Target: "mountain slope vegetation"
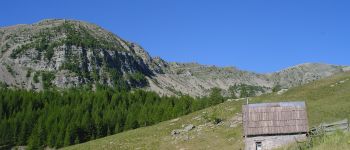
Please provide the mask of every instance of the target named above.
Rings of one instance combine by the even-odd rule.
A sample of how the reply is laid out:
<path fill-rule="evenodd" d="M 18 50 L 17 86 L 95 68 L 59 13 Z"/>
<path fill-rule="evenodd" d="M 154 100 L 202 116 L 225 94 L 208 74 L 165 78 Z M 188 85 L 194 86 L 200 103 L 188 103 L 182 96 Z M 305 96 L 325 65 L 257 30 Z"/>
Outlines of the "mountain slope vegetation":
<path fill-rule="evenodd" d="M 232 99 L 246 97 L 251 97 L 266 94 L 251 101 L 261 101 L 294 98 L 306 99 L 310 104 L 314 104 L 313 97 L 322 99 L 334 94 L 332 90 L 320 91 L 321 94 L 310 97 L 301 97 L 310 94 L 314 94 L 311 89 L 297 90 L 319 82 L 314 81 L 337 74 L 343 74 L 350 67 L 316 63 L 308 63 L 295 66 L 270 74 L 263 74 L 240 70 L 233 67 L 220 67 L 189 63 L 167 62 L 158 57 L 152 57 L 140 46 L 134 43 L 126 41 L 114 34 L 96 25 L 82 21 L 59 19 L 50 19 L 27 25 L 18 25 L 0 28 L 0 144 L 1 148 L 6 148 L 16 145 L 28 145 L 30 149 L 41 149 L 45 147 L 58 148 L 75 144 L 86 142 L 87 149 L 101 148 L 90 146 L 88 141 L 115 134 L 115 141 L 109 141 L 112 149 L 144 148 L 149 149 L 168 149 L 187 147 L 193 148 L 205 146 L 212 148 L 219 145 L 223 148 L 239 148 L 242 144 L 240 136 L 239 112 L 242 100 L 234 100 L 221 104 L 224 100 L 223 95 Z M 157 129 L 147 126 L 188 114 L 194 111 L 198 112 L 171 121 L 169 127 L 167 121 L 156 125 Z M 285 88 L 291 88 L 288 92 L 280 96 L 266 93 L 275 92 Z M 196 125 L 195 132 L 183 132 L 183 128 L 191 128 L 192 121 Z M 320 110 L 319 115 L 330 116 L 329 112 Z M 331 86 L 336 89 L 348 80 Z M 293 92 L 298 97 L 283 97 Z M 339 111 L 338 107 L 326 107 L 333 111 Z M 179 136 L 169 136 L 170 131 Z M 308 83 L 300 88 L 292 88 Z M 212 143 L 212 145 L 203 144 L 203 142 Z M 97 142 L 98 145 L 107 145 Z M 202 111 L 197 110 L 208 108 Z M 218 106 L 207 108 L 219 104 Z"/>
<path fill-rule="evenodd" d="M 0 60 L 2 65 L 9 66 L 5 69 L 1 68 L 1 77 L 2 81 L 11 86 L 28 89 L 43 89 L 42 81 L 37 82 L 32 79 L 37 72 L 49 72 L 55 75 L 49 82 L 54 86 L 65 88 L 74 87 L 82 85 L 86 85 L 90 86 L 98 84 L 110 85 L 112 87 L 118 86 L 131 87 L 141 87 L 147 85 L 145 76 L 149 76 L 153 73 L 139 56 L 145 51 L 140 51 L 137 45 L 123 40 L 111 33 L 95 25 L 79 21 L 69 20 L 45 20 L 32 25 L 21 25 L 10 27 L 1 28 L 1 45 L 6 47 L 1 47 L 1 56 Z"/>
<path fill-rule="evenodd" d="M 237 85 L 246 85 L 258 87 L 257 89 L 265 89 L 252 92 L 258 95 L 271 92 L 274 86 L 280 86 L 286 88 L 297 86 L 344 71 L 344 67 L 333 65 L 314 63 L 301 64 L 281 71 L 269 74 L 262 74 L 240 70 L 233 67 L 221 67 L 202 65 L 195 63 L 185 63 L 167 62 L 158 57 L 152 57 L 140 46 L 132 42 L 129 42 L 106 30 L 96 25 L 82 21 L 59 19 L 51 19 L 28 25 L 18 25 L 0 28 L 0 81 L 11 87 L 25 89 L 32 89 L 38 91 L 55 88 L 61 89 L 75 87 L 86 87 L 94 90 L 98 84 L 107 85 L 113 87 L 129 89 L 140 88 L 156 92 L 162 95 L 176 95 L 187 94 L 191 96 L 205 96 L 209 94 L 211 89 L 216 87 L 222 89 L 224 95 L 240 95 L 240 90 L 236 93 L 230 93 L 230 87 Z"/>
<path fill-rule="evenodd" d="M 200 99 L 195 99 L 189 96 L 174 97 L 160 96 L 153 92 L 149 92 L 141 90 L 129 91 L 122 91 L 107 87 L 103 88 L 99 88 L 95 91 L 80 89 L 71 89 L 62 91 L 48 90 L 37 92 L 23 90 L 3 89 L 0 88 L 0 148 L 6 148 L 17 145 L 28 145 L 30 149 L 42 149 L 45 147 L 58 148 L 99 138 L 136 128 L 148 126 L 163 121 L 178 117 L 203 108 L 221 103 L 224 99 L 220 96 L 220 91 L 213 91 L 210 97 L 204 97 Z"/>
<path fill-rule="evenodd" d="M 218 105 L 204 109 L 176 119 L 167 121 L 151 126 L 137 129 L 110 136 L 85 143 L 72 146 L 64 149 L 182 149 L 243 149 L 242 127 L 239 122 L 241 107 L 245 102 L 245 100 L 230 100 Z M 332 122 L 346 118 L 350 118 L 350 87 L 350 72 L 346 72 L 306 84 L 302 86 L 293 88 L 281 95 L 274 93 L 264 95 L 250 99 L 250 103 L 285 101 L 306 101 L 309 121 L 309 126 L 316 126 L 324 122 Z M 183 125 L 194 124 L 196 128 L 186 133 L 175 136 L 170 134 L 173 130 L 183 128 Z M 207 113 L 223 120 L 223 123 L 215 124 L 205 119 Z M 342 144 L 343 147 L 347 145 Z"/>

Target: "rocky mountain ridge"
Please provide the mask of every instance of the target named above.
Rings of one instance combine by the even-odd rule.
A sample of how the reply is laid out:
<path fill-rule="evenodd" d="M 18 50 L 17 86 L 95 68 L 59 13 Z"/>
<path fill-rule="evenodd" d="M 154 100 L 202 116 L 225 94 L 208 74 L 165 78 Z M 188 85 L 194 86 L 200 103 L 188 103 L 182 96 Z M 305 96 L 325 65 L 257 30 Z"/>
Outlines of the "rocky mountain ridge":
<path fill-rule="evenodd" d="M 13 87 L 39 90 L 56 87 L 61 88 L 80 86 L 86 86 L 90 88 L 94 88 L 98 85 L 104 85 L 123 88 L 142 88 L 166 95 L 187 94 L 194 96 L 200 96 L 207 95 L 212 88 L 217 87 L 224 90 L 222 92 L 228 94 L 234 85 L 247 85 L 255 87 L 260 87 L 256 94 L 271 92 L 273 88 L 278 85 L 282 88 L 287 88 L 299 85 L 345 71 L 347 67 L 325 64 L 309 63 L 291 67 L 275 73 L 267 74 L 260 74 L 252 72 L 244 71 L 231 67 L 219 67 L 202 65 L 195 63 L 176 63 L 167 62 L 158 57 L 153 58 L 140 46 L 134 43 L 126 41 L 112 33 L 103 29 L 96 25 L 80 21 L 59 19 L 52 19 L 50 20 L 44 20 L 34 24 L 28 25 L 19 25 L 0 28 L 0 81 L 5 85 Z M 235 93 L 238 97 L 241 94 Z"/>
<path fill-rule="evenodd" d="M 184 91 L 183 94 L 189 94 L 193 96 L 200 96 L 209 94 L 211 88 L 218 87 L 224 90 L 222 91 L 230 94 L 230 87 L 243 84 L 260 87 L 264 90 L 259 93 L 255 93 L 258 95 L 272 91 L 274 87 L 279 86 L 280 89 L 284 88 L 288 88 L 301 85 L 307 83 L 345 71 L 343 66 L 315 63 L 307 63 L 291 67 L 274 73 L 266 74 L 260 74 L 252 72 L 244 71 L 231 67 L 226 67 L 222 68 L 213 66 L 208 66 L 190 63 L 189 64 L 175 63 L 167 64 L 168 68 L 165 74 L 156 74 L 150 82 L 151 89 L 160 92 L 164 92 L 175 93 L 172 91 Z M 235 95 L 239 97 L 239 92 Z"/>

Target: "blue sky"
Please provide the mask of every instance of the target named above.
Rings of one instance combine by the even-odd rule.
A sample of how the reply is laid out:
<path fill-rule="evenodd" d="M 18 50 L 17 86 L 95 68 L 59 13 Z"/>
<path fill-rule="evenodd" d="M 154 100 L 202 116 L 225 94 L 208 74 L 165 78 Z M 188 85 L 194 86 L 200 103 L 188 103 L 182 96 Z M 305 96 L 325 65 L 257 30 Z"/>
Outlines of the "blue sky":
<path fill-rule="evenodd" d="M 219 0 L 215 1 L 203 0 L 176 0 L 170 1 L 158 0 L 61 0 L 2 0 L 0 14 L 0 26 L 5 26 L 17 24 L 26 24 L 33 23 L 45 18 L 62 18 L 83 20 L 97 24 L 125 39 L 139 44 L 143 47 L 153 56 L 159 56 L 168 61 L 187 62 L 197 62 L 203 64 L 221 66 L 235 66 L 241 69 L 259 72 L 273 72 L 289 66 L 307 62 L 315 62 L 345 65 L 350 65 L 350 1 L 334 0 Z"/>

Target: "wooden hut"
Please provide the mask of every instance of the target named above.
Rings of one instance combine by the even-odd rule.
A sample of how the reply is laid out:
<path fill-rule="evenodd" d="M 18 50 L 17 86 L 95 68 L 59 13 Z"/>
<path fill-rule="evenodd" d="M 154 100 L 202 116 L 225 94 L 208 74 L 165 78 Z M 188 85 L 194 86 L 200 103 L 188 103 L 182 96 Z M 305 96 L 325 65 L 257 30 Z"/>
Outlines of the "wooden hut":
<path fill-rule="evenodd" d="M 267 150 L 277 148 L 283 145 L 288 144 L 295 141 L 304 140 L 308 131 L 308 123 L 306 107 L 305 102 L 279 102 L 275 103 L 269 103 L 251 104 L 243 105 L 242 112 L 243 110 L 243 123 L 245 143 L 245 150 Z"/>

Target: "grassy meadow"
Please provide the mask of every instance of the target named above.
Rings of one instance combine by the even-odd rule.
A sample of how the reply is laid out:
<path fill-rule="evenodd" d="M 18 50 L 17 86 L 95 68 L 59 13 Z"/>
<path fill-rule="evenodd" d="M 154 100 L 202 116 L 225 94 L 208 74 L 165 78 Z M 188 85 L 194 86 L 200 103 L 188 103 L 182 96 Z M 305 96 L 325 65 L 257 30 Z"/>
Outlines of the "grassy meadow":
<path fill-rule="evenodd" d="M 244 104 L 245 100 L 234 100 L 225 102 L 215 106 L 201 110 L 179 118 L 167 121 L 151 126 L 128 131 L 92 141 L 63 148 L 68 150 L 81 149 L 133 149 L 196 149 L 244 149 L 242 134 L 242 127 L 240 123 L 235 123 L 240 116 L 242 104 Z M 292 88 L 283 94 L 279 95 L 275 93 L 268 94 L 256 97 L 250 99 L 250 103 L 289 101 L 306 101 L 309 121 L 309 127 L 315 126 L 323 122 L 331 122 L 341 120 L 346 118 L 350 118 L 350 72 L 346 72 L 327 78 L 320 80 L 298 87 Z M 350 134 L 338 133 L 323 138 L 321 142 L 317 142 L 312 149 L 327 149 L 331 148 L 350 149 Z M 175 129 L 180 129 L 189 124 L 193 124 L 197 128 L 178 136 L 172 136 L 171 131 Z M 217 125 L 205 119 L 207 115 L 222 119 L 224 121 Z M 285 148 L 293 149 L 293 145 Z"/>

